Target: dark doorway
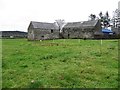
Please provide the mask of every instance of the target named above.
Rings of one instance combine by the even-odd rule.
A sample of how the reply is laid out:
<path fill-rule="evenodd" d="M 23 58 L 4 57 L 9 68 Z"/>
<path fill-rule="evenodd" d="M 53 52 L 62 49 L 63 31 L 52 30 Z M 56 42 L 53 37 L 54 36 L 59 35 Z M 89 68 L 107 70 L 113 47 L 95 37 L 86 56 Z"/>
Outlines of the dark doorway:
<path fill-rule="evenodd" d="M 41 36 L 41 39 L 44 40 L 44 36 Z"/>
<path fill-rule="evenodd" d="M 53 29 L 51 29 L 51 33 L 53 33 Z"/>
<path fill-rule="evenodd" d="M 68 34 L 68 39 L 70 36 L 70 34 Z"/>

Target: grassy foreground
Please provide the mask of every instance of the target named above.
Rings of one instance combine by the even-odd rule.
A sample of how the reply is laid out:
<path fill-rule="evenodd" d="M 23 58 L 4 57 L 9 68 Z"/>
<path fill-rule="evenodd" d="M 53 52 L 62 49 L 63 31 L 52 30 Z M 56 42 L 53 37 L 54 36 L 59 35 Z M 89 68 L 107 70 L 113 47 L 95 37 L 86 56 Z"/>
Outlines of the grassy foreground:
<path fill-rule="evenodd" d="M 99 40 L 89 40 L 67 39 L 52 40 L 40 41 L 28 41 L 25 39 L 3 39 L 2 42 L 2 81 L 2 87 L 5 88 L 57 88 L 61 87 L 72 88 L 117 88 L 118 84 L 118 40 L 103 40 L 101 46 L 101 41 Z"/>

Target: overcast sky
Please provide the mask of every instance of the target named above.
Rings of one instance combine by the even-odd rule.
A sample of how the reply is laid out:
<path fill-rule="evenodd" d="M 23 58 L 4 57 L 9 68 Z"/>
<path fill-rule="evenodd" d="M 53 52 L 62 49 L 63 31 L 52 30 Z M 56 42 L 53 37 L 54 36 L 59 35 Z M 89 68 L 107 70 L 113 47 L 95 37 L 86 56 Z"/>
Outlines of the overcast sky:
<path fill-rule="evenodd" d="M 110 16 L 112 16 L 112 12 L 116 9 L 118 8 L 118 1 L 120 1 L 120 0 L 0 0 L 0 31 L 15 31 L 13 30 L 22 31 L 27 31 L 28 26 L 30 22 L 30 21 L 47 22 L 53 22 L 57 19 L 63 19 L 67 22 L 83 21 L 88 20 L 88 17 L 91 13 L 94 14 L 98 15 L 101 10 L 104 14 L 107 10 L 109 12 Z"/>

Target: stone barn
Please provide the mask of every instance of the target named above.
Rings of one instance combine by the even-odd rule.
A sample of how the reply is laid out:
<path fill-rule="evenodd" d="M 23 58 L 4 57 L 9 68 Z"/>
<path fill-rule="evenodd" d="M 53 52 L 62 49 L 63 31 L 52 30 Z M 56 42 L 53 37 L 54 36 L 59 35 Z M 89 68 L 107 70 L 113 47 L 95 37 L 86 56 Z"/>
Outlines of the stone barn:
<path fill-rule="evenodd" d="M 59 38 L 59 30 L 55 23 L 51 23 L 41 22 L 37 22 L 31 21 L 29 26 L 28 29 L 28 40 L 40 40 L 51 39 L 55 39 Z"/>
<path fill-rule="evenodd" d="M 97 32 L 102 33 L 101 30 L 101 24 L 99 20 L 95 20 L 91 21 L 77 22 L 67 23 L 63 28 L 62 32 L 63 38 L 79 38 L 83 39 L 88 38 L 90 39 L 95 38 L 96 33 L 99 33 Z"/>

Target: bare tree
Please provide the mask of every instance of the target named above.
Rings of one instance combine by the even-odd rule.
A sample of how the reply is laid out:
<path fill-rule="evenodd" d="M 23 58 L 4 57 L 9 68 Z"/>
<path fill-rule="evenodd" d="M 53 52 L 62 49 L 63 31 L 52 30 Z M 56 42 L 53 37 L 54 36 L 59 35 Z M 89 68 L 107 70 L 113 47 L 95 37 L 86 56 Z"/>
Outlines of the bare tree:
<path fill-rule="evenodd" d="M 57 24 L 57 25 L 59 28 L 60 34 L 62 32 L 62 28 L 63 28 L 65 24 L 65 20 L 61 19 L 57 19 L 59 20 L 55 20 Z"/>
<path fill-rule="evenodd" d="M 120 15 L 120 10 L 116 9 L 113 13 L 113 18 L 112 19 L 114 27 L 117 28 L 120 23 L 120 19 L 119 21 Z"/>

